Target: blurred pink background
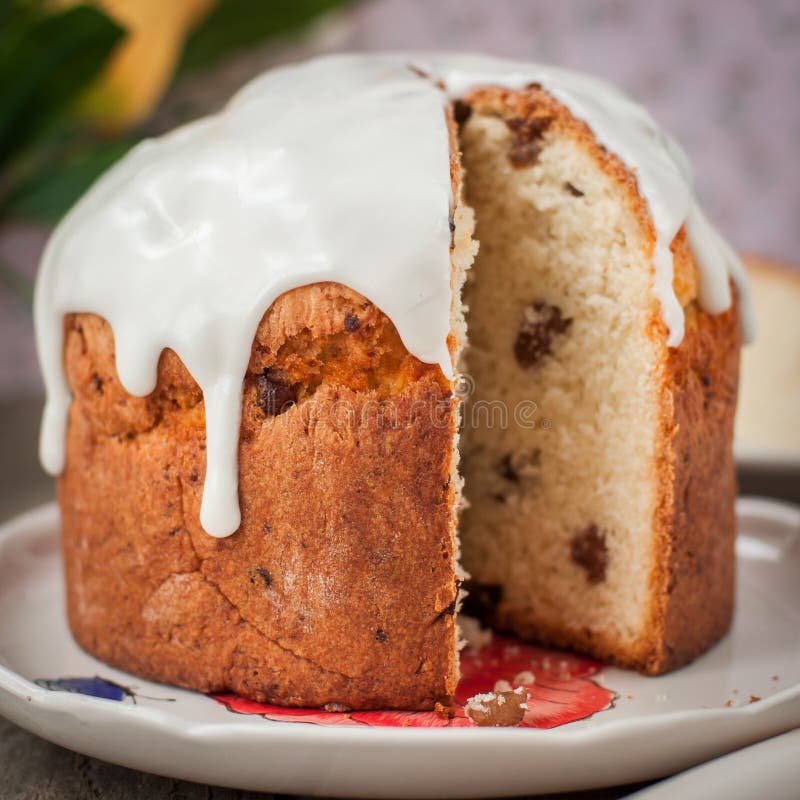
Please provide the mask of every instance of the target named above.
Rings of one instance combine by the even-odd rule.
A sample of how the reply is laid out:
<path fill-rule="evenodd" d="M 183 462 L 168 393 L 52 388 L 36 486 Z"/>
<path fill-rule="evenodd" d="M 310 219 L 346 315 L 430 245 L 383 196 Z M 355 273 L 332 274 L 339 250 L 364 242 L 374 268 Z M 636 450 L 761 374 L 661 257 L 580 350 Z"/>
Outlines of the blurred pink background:
<path fill-rule="evenodd" d="M 184 120 L 218 108 L 235 89 L 263 68 L 322 52 L 388 49 L 462 49 L 546 62 L 589 71 L 616 82 L 650 109 L 654 117 L 682 143 L 694 165 L 697 190 L 710 216 L 737 248 L 790 262 L 800 261 L 800 10 L 799 0 L 560 0 L 370 0 L 326 19 L 299 40 L 250 51 L 206 75 L 194 75 L 175 84 L 147 128 L 147 133 L 158 133 Z M 30 312 L 17 296 L 0 287 L 0 395 L 38 395 L 41 391 L 33 344 Z M 32 277 L 48 231 L 30 224 L 12 223 L 0 228 L 0 256 L 22 276 Z"/>

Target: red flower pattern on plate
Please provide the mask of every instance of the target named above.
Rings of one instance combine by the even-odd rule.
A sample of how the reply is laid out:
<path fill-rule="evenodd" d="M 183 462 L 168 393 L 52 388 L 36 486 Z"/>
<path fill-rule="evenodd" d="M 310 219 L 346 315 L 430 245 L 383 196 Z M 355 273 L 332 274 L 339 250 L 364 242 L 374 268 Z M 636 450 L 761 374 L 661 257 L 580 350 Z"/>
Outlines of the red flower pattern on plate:
<path fill-rule="evenodd" d="M 530 693 L 526 713 L 520 727 L 551 728 L 586 718 L 611 706 L 616 694 L 592 680 L 602 669 L 602 664 L 592 659 L 541 648 L 500 637 L 494 637 L 491 643 L 479 651 L 467 649 L 461 655 L 462 677 L 455 694 L 455 717 L 445 720 L 432 711 L 374 711 L 328 712 L 317 709 L 297 709 L 253 702 L 232 694 L 212 694 L 212 698 L 234 713 L 261 715 L 269 720 L 312 723 L 319 725 L 361 725 L 387 727 L 477 727 L 465 715 L 464 704 L 468 698 L 476 694 L 491 691 L 497 681 L 504 680 L 516 686 L 515 677 L 527 671 L 534 675 L 534 683 L 524 684 Z"/>

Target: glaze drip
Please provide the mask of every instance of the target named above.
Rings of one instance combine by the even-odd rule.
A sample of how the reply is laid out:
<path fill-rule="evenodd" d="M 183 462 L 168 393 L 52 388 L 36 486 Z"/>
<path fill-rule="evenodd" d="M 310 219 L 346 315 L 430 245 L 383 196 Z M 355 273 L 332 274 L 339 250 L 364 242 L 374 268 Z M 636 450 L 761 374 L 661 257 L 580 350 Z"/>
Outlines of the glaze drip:
<path fill-rule="evenodd" d="M 241 89 L 223 112 L 189 124 L 157 140 L 143 142 L 102 177 L 58 226 L 45 249 L 37 283 L 34 308 L 38 352 L 48 392 L 39 447 L 43 466 L 53 475 L 63 471 L 70 395 L 62 363 L 64 314 L 89 311 L 106 319 L 114 330 L 117 369 L 122 386 L 133 395 L 148 395 L 156 386 L 158 358 L 165 347 L 175 350 L 204 393 L 208 456 L 200 523 L 211 536 L 229 536 L 240 526 L 237 456 L 243 382 L 255 333 L 265 310 L 285 291 L 317 281 L 338 281 L 365 296 L 391 318 L 408 350 L 422 361 L 438 364 L 449 379 L 455 373 L 447 345 L 451 305 L 449 145 L 444 105 L 476 86 L 493 84 L 515 89 L 536 81 L 592 128 L 599 140 L 634 171 L 655 224 L 654 285 L 673 347 L 683 339 L 683 313 L 672 289 L 671 240 L 685 221 L 700 273 L 700 302 L 714 314 L 730 306 L 729 275 L 739 288 L 745 334 L 752 329 L 741 263 L 697 208 L 686 158 L 641 108 L 605 82 L 577 73 L 481 57 L 391 54 L 329 57 L 266 73 Z"/>

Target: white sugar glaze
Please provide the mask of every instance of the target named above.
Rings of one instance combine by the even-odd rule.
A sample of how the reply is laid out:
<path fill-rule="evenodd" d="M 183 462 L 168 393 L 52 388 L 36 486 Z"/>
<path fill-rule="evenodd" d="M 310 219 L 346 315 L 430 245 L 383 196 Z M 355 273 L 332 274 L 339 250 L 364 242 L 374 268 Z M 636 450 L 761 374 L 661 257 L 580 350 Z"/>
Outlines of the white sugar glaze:
<path fill-rule="evenodd" d="M 34 299 L 37 346 L 47 391 L 40 446 L 41 462 L 52 475 L 63 471 L 70 394 L 63 368 L 63 315 L 90 311 L 108 320 L 114 332 L 118 376 L 126 391 L 143 397 L 155 389 L 159 354 L 173 348 L 203 390 L 206 416 L 207 465 L 201 513 L 203 529 L 215 536 L 229 536 L 240 526 L 237 461 L 242 385 L 258 323 L 271 303 L 286 290 L 318 281 L 337 281 L 361 293 L 390 317 L 409 351 L 425 362 L 438 363 L 449 378 L 454 372 L 447 346 L 451 301 L 449 248 L 451 203 L 448 136 L 443 109 L 446 102 L 481 84 L 518 88 L 536 81 L 592 128 L 599 140 L 634 172 L 655 224 L 654 287 L 669 333 L 669 346 L 679 345 L 683 335 L 683 312 L 672 290 L 673 264 L 668 244 L 685 221 L 700 273 L 700 301 L 713 314 L 730 307 L 729 275 L 739 288 L 745 336 L 752 328 L 742 264 L 700 212 L 693 194 L 689 166 L 679 148 L 660 131 L 645 110 L 603 81 L 569 71 L 483 57 L 430 54 L 373 54 L 329 57 L 266 73 L 248 84 L 221 112 L 139 145 L 100 179 L 57 227 L 43 255 Z M 411 64 L 444 82 L 444 91 L 409 68 Z"/>

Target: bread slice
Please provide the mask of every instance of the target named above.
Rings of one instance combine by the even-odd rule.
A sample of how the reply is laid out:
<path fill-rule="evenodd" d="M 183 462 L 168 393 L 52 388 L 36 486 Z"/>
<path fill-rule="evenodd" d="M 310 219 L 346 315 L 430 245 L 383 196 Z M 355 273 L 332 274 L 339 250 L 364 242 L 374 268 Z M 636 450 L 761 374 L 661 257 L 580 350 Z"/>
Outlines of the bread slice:
<path fill-rule="evenodd" d="M 670 350 L 652 288 L 653 226 L 631 173 L 597 143 L 589 130 L 539 88 L 516 92 L 492 89 L 471 92 L 461 134 L 468 203 L 475 209 L 480 249 L 466 293 L 470 342 L 465 364 L 475 389 L 464 410 L 463 468 L 469 505 L 462 522 L 464 565 L 482 593 L 494 598 L 489 619 L 526 637 L 585 651 L 617 664 L 654 674 L 685 664 L 720 638 L 729 626 L 733 601 L 734 471 L 730 445 L 736 397 L 739 336 L 735 309 L 714 317 L 698 311 L 695 267 L 682 230 L 672 244 L 676 268 L 674 288 L 686 314 L 686 337 L 679 347 Z"/>
<path fill-rule="evenodd" d="M 452 281 L 451 355 L 462 363 L 458 382 L 408 353 L 390 319 L 364 297 L 338 283 L 317 283 L 286 292 L 266 311 L 255 338 L 245 381 L 239 447 L 240 528 L 231 538 L 213 539 L 200 527 L 199 510 L 205 470 L 205 417 L 202 393 L 175 352 L 161 354 L 156 391 L 141 399 L 125 392 L 116 373 L 113 331 L 103 319 L 86 313 L 67 316 L 65 363 L 73 399 L 69 419 L 66 468 L 59 481 L 70 627 L 81 645 L 102 660 L 136 674 L 207 692 L 233 691 L 251 699 L 292 706 L 430 708 L 452 696 L 458 679 L 456 614 L 459 606 L 458 521 L 463 477 L 470 506 L 461 519 L 465 564 L 473 580 L 473 600 L 487 591 L 497 599 L 486 617 L 501 627 L 654 674 L 683 664 L 722 636 L 730 620 L 733 586 L 733 470 L 731 442 L 740 343 L 735 309 L 714 317 L 697 310 L 695 270 L 683 231 L 674 240 L 676 293 L 686 311 L 686 338 L 671 350 L 652 289 L 653 224 L 631 173 L 558 103 L 536 86 L 514 92 L 492 88 L 474 91 L 454 106 L 461 132 L 451 123 Z M 474 255 L 473 208 L 481 247 L 462 305 L 460 287 Z M 505 409 L 505 425 L 481 423 L 487 407 Z M 461 200 L 462 149 L 467 198 Z M 472 342 L 466 349 L 465 312 Z"/>
<path fill-rule="evenodd" d="M 743 352 L 741 390 L 736 422 L 735 437 L 737 455 L 752 460 L 767 460 L 800 459 L 800 339 L 800 270 L 791 266 L 752 255 L 745 260 L 752 289 L 752 297 L 759 328 L 757 341 Z"/>

